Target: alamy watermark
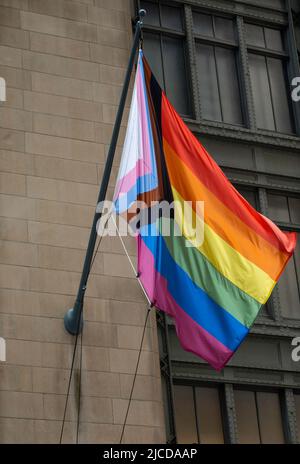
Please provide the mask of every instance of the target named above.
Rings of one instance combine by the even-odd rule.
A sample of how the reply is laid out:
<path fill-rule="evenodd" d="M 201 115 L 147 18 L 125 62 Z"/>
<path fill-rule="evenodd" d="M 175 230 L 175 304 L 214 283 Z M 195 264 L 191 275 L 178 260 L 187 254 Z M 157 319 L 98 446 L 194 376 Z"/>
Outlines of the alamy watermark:
<path fill-rule="evenodd" d="M 6 342 L 4 338 L 0 337 L 0 362 L 5 362 L 6 360 Z"/>
<path fill-rule="evenodd" d="M 292 350 L 291 356 L 293 361 L 295 362 L 299 362 L 300 360 L 300 337 L 297 337 L 293 338 L 291 343 L 292 347 L 295 347 Z"/>
<path fill-rule="evenodd" d="M 153 201 L 149 204 L 142 201 L 136 201 L 131 204 L 127 201 L 126 194 L 116 201 L 118 202 L 104 201 L 99 203 L 96 209 L 97 213 L 102 213 L 97 225 L 97 234 L 103 236 L 116 236 L 116 235 L 137 237 L 140 233 L 144 236 L 156 236 L 161 235 L 165 237 L 174 236 L 183 236 L 185 239 L 185 247 L 199 247 L 203 244 L 205 227 L 204 222 L 204 201 L 181 201 L 175 200 L 170 203 L 166 201 Z"/>
<path fill-rule="evenodd" d="M 291 85 L 293 89 L 291 93 L 291 97 L 294 102 L 299 102 L 300 100 L 300 76 L 298 77 L 294 77 L 291 83 Z"/>
<path fill-rule="evenodd" d="M 6 82 L 4 78 L 2 77 L 0 77 L 0 102 L 5 102 L 6 100 Z"/>

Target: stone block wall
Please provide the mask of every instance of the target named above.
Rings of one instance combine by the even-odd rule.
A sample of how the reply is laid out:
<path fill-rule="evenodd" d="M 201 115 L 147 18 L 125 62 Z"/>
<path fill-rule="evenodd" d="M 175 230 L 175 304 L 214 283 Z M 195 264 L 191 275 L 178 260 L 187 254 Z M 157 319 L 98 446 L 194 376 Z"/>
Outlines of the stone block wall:
<path fill-rule="evenodd" d="M 132 7 L 131 0 L 0 0 L 0 76 L 6 80 L 7 100 L 0 103 L 0 269 L 0 336 L 6 339 L 7 362 L 0 362 L 0 443 L 58 443 L 74 342 L 74 338 L 65 332 L 63 322 L 65 311 L 72 306 L 79 282 L 90 227 L 132 39 L 131 23 Z M 81 402 L 79 443 L 118 443 L 130 392 L 146 310 L 146 300 L 133 274 L 118 238 L 102 240 L 89 283 L 85 308 L 85 324 L 83 332 Z M 153 312 L 146 335 L 139 373 L 124 438 L 127 443 L 163 443 L 165 438 L 155 314 Z M 78 402 L 76 398 L 79 376 L 77 358 L 64 435 L 64 443 L 75 443 Z M 110 187 L 110 196 L 114 185 L 126 123 L 125 115 Z M 134 260 L 135 245 L 128 239 L 129 250 Z"/>

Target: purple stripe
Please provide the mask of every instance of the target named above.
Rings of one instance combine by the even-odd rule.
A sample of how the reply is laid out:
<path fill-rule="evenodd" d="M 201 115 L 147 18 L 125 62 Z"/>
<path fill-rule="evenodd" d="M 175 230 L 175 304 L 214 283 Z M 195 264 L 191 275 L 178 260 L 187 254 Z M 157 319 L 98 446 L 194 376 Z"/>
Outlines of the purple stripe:
<path fill-rule="evenodd" d="M 151 158 L 151 145 L 150 140 L 151 128 L 148 123 L 146 104 L 146 97 L 142 80 L 141 69 L 142 64 L 140 62 L 136 77 L 136 83 L 138 106 L 138 122 L 140 129 L 139 133 L 142 138 L 141 143 L 140 141 L 142 153 L 139 153 L 139 157 L 134 167 L 121 178 L 117 180 L 117 185 L 115 191 L 115 198 L 121 193 L 126 193 L 133 187 L 136 182 L 137 178 L 149 173 L 153 173 L 153 168 Z"/>
<path fill-rule="evenodd" d="M 210 364 L 217 370 L 221 370 L 232 356 L 234 352 L 230 350 L 198 324 L 178 305 L 168 290 L 167 281 L 162 275 L 155 270 L 154 258 L 151 252 L 140 237 L 138 237 L 139 272 L 141 281 L 150 299 L 156 306 L 174 318 L 178 338 L 184 350 L 189 351 L 202 358 Z"/>

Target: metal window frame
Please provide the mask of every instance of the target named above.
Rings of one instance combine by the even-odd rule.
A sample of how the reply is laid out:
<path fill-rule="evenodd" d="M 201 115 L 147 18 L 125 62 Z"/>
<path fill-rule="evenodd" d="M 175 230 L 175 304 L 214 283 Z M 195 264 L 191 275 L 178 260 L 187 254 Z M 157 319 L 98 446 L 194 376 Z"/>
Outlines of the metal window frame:
<path fill-rule="evenodd" d="M 288 77 L 299 75 L 299 66 L 297 50 L 295 46 L 293 22 L 290 1 L 286 0 L 286 9 L 269 8 L 264 6 L 254 5 L 249 1 L 226 2 L 226 0 L 176 0 L 170 1 L 159 0 L 155 2 L 184 7 L 185 34 L 158 27 L 144 25 L 145 31 L 153 31 L 180 36 L 185 35 L 187 64 L 187 71 L 189 75 L 191 110 L 193 117 L 182 117 L 194 133 L 212 135 L 242 141 L 272 145 L 276 136 L 276 146 L 300 150 L 300 106 L 292 102 L 291 107 L 292 121 L 295 128 L 295 134 L 285 134 L 256 128 L 254 108 L 250 79 L 247 47 L 245 39 L 244 20 L 266 26 L 286 28 L 286 43 L 287 49 L 285 53 L 250 47 L 257 52 L 284 59 L 288 58 Z M 193 33 L 192 10 L 197 10 L 215 15 L 226 15 L 235 18 L 237 23 L 240 70 L 242 78 L 239 82 L 242 104 L 242 110 L 245 126 L 234 125 L 227 123 L 203 120 L 201 116 L 201 101 L 199 104 L 199 85 L 197 74 L 195 56 L 195 39 L 201 39 Z M 201 41 L 205 39 L 202 35 Z M 139 5 L 140 0 L 136 0 Z"/>
<path fill-rule="evenodd" d="M 175 380 L 174 384 L 191 387 L 193 392 L 193 399 L 194 403 L 198 443 L 201 444 L 198 427 L 198 419 L 196 411 L 196 406 L 195 389 L 198 387 L 209 387 L 218 389 L 219 398 L 219 402 L 224 439 L 224 443 L 235 444 L 239 444 L 239 436 L 237 415 L 235 401 L 235 390 L 242 390 L 249 391 L 255 393 L 255 402 L 257 392 L 272 392 L 279 395 L 282 428 L 284 436 L 284 443 L 293 444 L 299 443 L 298 438 L 298 428 L 300 424 L 297 424 L 294 395 L 299 394 L 300 396 L 300 391 L 289 388 L 272 386 L 267 386 L 256 384 L 219 382 L 200 380 L 202 381 L 181 380 Z M 256 412 L 258 417 L 258 408 Z M 260 428 L 259 420 L 258 425 Z"/>
<path fill-rule="evenodd" d="M 195 135 L 204 135 L 230 142 L 250 143 L 255 153 L 256 147 L 291 149 L 300 156 L 300 105 L 292 104 L 297 135 L 286 135 L 271 131 L 257 130 L 249 71 L 247 47 L 245 36 L 245 21 L 286 29 L 286 45 L 289 58 L 289 76 L 300 75 L 298 54 L 295 42 L 295 37 L 290 0 L 285 0 L 285 8 L 272 8 L 261 5 L 261 0 L 238 0 L 230 2 L 226 0 L 173 0 L 165 3 L 183 6 L 184 15 L 187 57 L 193 118 L 183 118 Z M 192 12 L 193 9 L 217 15 L 235 16 L 239 47 L 238 67 L 243 75 L 241 93 L 243 111 L 247 116 L 246 127 L 233 126 L 229 124 L 202 121 L 196 65 Z M 170 427 L 171 432 L 168 442 L 176 442 L 174 414 L 173 382 L 201 384 L 204 382 L 221 384 L 225 398 L 223 411 L 226 423 L 226 441 L 238 444 L 238 432 L 235 409 L 233 385 L 243 385 L 250 389 L 256 386 L 260 388 L 265 387 L 280 391 L 282 396 L 283 419 L 285 423 L 286 436 L 289 443 L 297 443 L 297 430 L 294 395 L 295 391 L 300 395 L 300 371 L 289 371 L 282 366 L 277 368 L 259 364 L 246 364 L 226 367 L 223 373 L 214 373 L 205 363 L 191 363 L 174 358 L 170 352 L 169 337 L 170 330 L 173 329 L 172 322 L 162 314 L 163 321 L 162 326 L 166 352 L 162 355 L 161 362 L 167 373 L 168 403 Z M 239 185 L 255 189 L 258 193 L 260 211 L 264 214 L 268 213 L 267 191 L 273 191 L 291 195 L 300 193 L 299 179 L 277 173 L 245 168 L 240 169 L 222 165 L 230 180 Z M 278 291 L 275 287 L 271 299 L 271 317 L 260 316 L 251 330 L 250 338 L 277 339 L 283 357 L 288 355 L 282 351 L 281 342 L 300 335 L 300 321 L 282 319 Z M 278 223 L 283 228 L 287 229 L 295 225 Z M 268 376 L 261 376 L 263 374 L 271 374 L 270 381 Z M 165 34 L 170 34 L 170 30 L 163 30 Z M 249 174 L 253 174 L 253 180 L 249 180 Z M 287 59 L 281 53 L 280 58 Z M 134 0 L 136 5 L 140 0 Z"/>
<path fill-rule="evenodd" d="M 213 388 L 217 388 L 220 409 L 221 417 L 221 422 L 224 440 L 224 444 L 233 442 L 231 440 L 233 436 L 230 431 L 231 427 L 229 414 L 228 408 L 232 411 L 232 407 L 229 408 L 229 398 L 228 391 L 226 394 L 226 389 L 228 390 L 228 384 L 222 384 L 219 382 L 210 382 L 204 381 L 198 382 L 185 380 L 179 379 L 181 380 L 175 380 L 174 385 L 183 386 L 192 388 L 193 394 L 193 400 L 195 411 L 196 430 L 197 434 L 198 443 L 201 444 L 199 432 L 199 421 L 196 408 L 197 404 L 196 396 L 195 392 L 197 387 L 201 388 L 202 387 Z"/>

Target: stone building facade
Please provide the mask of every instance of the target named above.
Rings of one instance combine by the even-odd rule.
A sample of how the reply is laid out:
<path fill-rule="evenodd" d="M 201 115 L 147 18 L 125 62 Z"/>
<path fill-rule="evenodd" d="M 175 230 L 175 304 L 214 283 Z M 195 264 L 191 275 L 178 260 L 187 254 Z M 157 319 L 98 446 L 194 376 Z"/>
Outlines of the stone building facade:
<path fill-rule="evenodd" d="M 290 98 L 292 77 L 299 76 L 300 25 L 298 0 L 149 0 L 0 0 L 0 76 L 6 83 L 6 101 L 0 102 L 0 187 L 1 247 L 0 336 L 6 341 L 6 362 L 0 362 L 0 443 L 59 443 L 74 341 L 64 330 L 63 315 L 73 304 L 78 285 L 90 227 L 132 39 L 132 20 L 141 6 L 148 10 L 144 31 L 145 54 L 170 99 L 190 127 L 215 158 L 233 183 L 252 204 L 284 229 L 300 232 L 300 104 Z M 292 340 L 300 335 L 300 247 L 267 305 L 263 308 L 251 334 L 221 374 L 180 348 L 171 320 L 152 312 L 143 347 L 140 366 L 124 436 L 124 443 L 198 442 L 203 443 L 300 442 L 300 363 L 292 360 Z M 85 325 L 78 349 L 63 438 L 65 443 L 119 443 L 138 354 L 147 305 L 118 237 L 102 240 L 90 277 L 84 312 Z M 118 166 L 126 122 L 125 113 L 109 190 L 111 196 Z M 135 256 L 134 242 L 127 240 L 126 245 L 133 260 Z"/>
<path fill-rule="evenodd" d="M 79 281 L 92 218 L 132 39 L 132 4 L 126 0 L 90 0 L 76 1 L 54 0 L 0 0 L 0 76 L 6 80 L 6 101 L 0 103 L 1 210 L 1 269 L 0 336 L 6 339 L 6 363 L 0 363 L 0 442 L 58 443 L 59 441 L 74 340 L 64 329 L 63 318 L 65 311 L 73 305 Z M 83 336 L 79 442 L 119 442 L 147 307 L 118 238 L 102 241 L 90 278 L 85 307 L 85 326 Z M 160 372 L 154 312 L 143 347 L 141 364 L 123 442 L 165 442 L 165 433 L 160 384 Z M 63 442 L 76 442 L 79 357 L 77 357 L 75 373 L 68 409 Z M 119 146 L 110 187 L 112 191 L 120 152 Z M 123 144 L 124 126 L 121 131 L 119 143 Z M 128 243 L 129 249 L 134 256 L 134 244 Z"/>

